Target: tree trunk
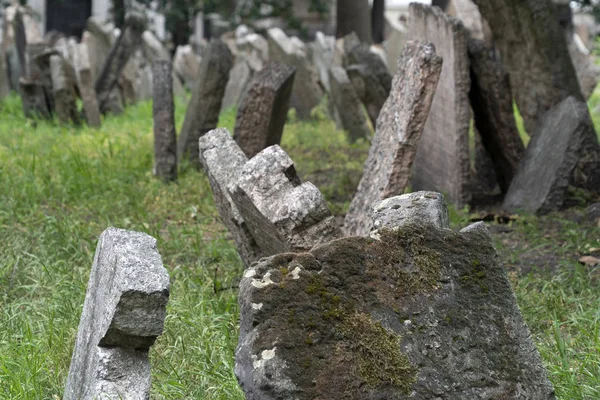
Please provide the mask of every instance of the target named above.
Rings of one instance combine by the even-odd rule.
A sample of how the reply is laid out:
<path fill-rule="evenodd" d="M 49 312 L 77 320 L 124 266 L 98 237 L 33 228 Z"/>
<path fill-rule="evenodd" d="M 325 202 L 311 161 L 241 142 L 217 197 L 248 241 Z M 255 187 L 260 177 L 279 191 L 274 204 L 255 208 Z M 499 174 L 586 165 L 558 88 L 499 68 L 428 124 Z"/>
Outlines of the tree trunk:
<path fill-rule="evenodd" d="M 370 43 L 372 42 L 371 37 L 370 12 L 368 0 L 337 0 L 337 22 L 336 37 L 341 38 L 354 31 L 358 36 L 361 42 Z"/>
<path fill-rule="evenodd" d="M 115 26 L 121 29 L 122 29 L 124 25 L 125 15 L 125 0 L 112 0 L 113 2 L 112 12 L 114 19 Z"/>
<path fill-rule="evenodd" d="M 385 21 L 384 17 L 385 9 L 385 0 L 374 0 L 371 13 L 372 34 L 373 42 L 378 45 L 384 41 L 384 33 Z"/>

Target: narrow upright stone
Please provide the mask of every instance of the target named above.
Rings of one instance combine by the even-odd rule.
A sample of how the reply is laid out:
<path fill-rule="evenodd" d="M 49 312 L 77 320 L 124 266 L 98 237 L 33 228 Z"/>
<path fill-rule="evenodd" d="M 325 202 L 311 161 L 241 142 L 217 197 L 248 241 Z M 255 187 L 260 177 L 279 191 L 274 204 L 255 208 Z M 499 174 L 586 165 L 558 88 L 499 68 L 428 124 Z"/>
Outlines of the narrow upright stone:
<path fill-rule="evenodd" d="M 252 79 L 252 72 L 246 60 L 244 60 L 242 56 L 238 56 L 238 61 L 231 70 L 229 79 L 225 91 L 221 107 L 222 111 L 235 106 L 238 106 Z"/>
<path fill-rule="evenodd" d="M 354 142 L 359 139 L 367 139 L 371 137 L 371 131 L 368 125 L 361 101 L 358 97 L 350 80 L 344 68 L 332 66 L 329 70 L 329 82 L 331 90 L 331 95 L 342 124 L 342 128 L 348 132 L 350 141 Z"/>
<path fill-rule="evenodd" d="M 189 159 L 192 165 L 199 167 L 198 152 L 198 141 L 201 136 L 216 127 L 226 86 L 233 63 L 232 55 L 226 44 L 220 40 L 213 40 L 209 44 L 201 63 L 199 75 L 195 82 L 195 86 L 189 103 L 178 143 L 178 160 Z"/>
<path fill-rule="evenodd" d="M 109 228 L 100 236 L 89 281 L 63 400 L 93 400 L 103 398 L 146 399 L 150 398 L 150 368 L 148 352 L 158 336 L 162 333 L 169 294 L 169 276 L 164 267 L 154 238 L 142 233 Z"/>
<path fill-rule="evenodd" d="M 69 67 L 64 59 L 59 55 L 54 55 L 50 57 L 50 66 L 52 79 L 53 93 L 57 116 L 60 122 L 64 124 L 73 123 L 77 125 L 80 123 L 79 114 L 77 107 L 76 100 L 75 83 L 71 75 L 68 70 Z"/>
<path fill-rule="evenodd" d="M 0 47 L 0 101 L 9 95 L 10 91 L 10 83 L 8 74 L 8 70 L 6 67 L 6 58 L 3 50 Z"/>
<path fill-rule="evenodd" d="M 291 66 L 275 63 L 269 63 L 263 70 L 255 76 L 238 109 L 234 134 L 235 140 L 249 159 L 269 146 L 279 144 L 281 139 L 290 103 L 290 99 L 296 70 Z"/>
<path fill-rule="evenodd" d="M 90 127 L 99 128 L 101 125 L 101 115 L 93 80 L 92 69 L 89 58 L 89 50 L 86 44 L 82 42 L 76 46 L 73 56 L 73 63 L 76 71 L 79 89 L 87 122 Z"/>
<path fill-rule="evenodd" d="M 97 80 L 95 88 L 97 93 L 100 109 L 104 114 L 112 107 L 108 104 L 111 100 L 111 92 L 117 84 L 123 70 L 130 58 L 141 44 L 141 37 L 146 27 L 146 18 L 142 11 L 138 10 L 132 10 L 126 17 L 125 25 L 121 34 L 116 42 L 112 47 L 110 53 L 105 61 L 101 72 Z"/>
<path fill-rule="evenodd" d="M 153 171 L 154 175 L 166 181 L 173 181 L 177 179 L 177 152 L 176 133 L 174 115 L 173 87 L 172 82 L 172 68 L 170 60 L 155 60 L 152 65 L 153 83 L 153 106 L 154 128 L 154 148 L 155 162 Z"/>
<path fill-rule="evenodd" d="M 173 67 L 175 72 L 183 81 L 185 85 L 189 90 L 193 91 L 195 86 L 194 86 L 198 77 L 201 60 L 189 44 L 184 46 L 178 46 L 176 50 L 173 62 Z"/>
<path fill-rule="evenodd" d="M 27 118 L 34 118 L 51 119 L 52 117 L 44 92 L 43 85 L 36 81 L 31 81 L 25 78 L 20 78 L 20 93 L 24 115 Z"/>
<path fill-rule="evenodd" d="M 469 133 L 471 117 L 471 107 L 469 102 L 470 78 L 467 45 L 468 36 L 465 28 L 460 21 L 445 14 L 438 8 L 412 2 L 410 6 L 409 27 L 409 38 L 416 40 L 427 40 L 433 42 L 444 61 L 439 83 L 423 133 L 414 163 L 412 178 L 412 189 L 417 190 L 432 190 L 447 193 L 449 200 L 460 207 L 468 203 L 471 198 L 470 184 L 471 180 L 469 153 Z"/>
<path fill-rule="evenodd" d="M 435 46 L 428 42 L 409 41 L 406 46 L 399 60 L 390 95 L 379 116 L 375 134 L 365 166 L 362 178 L 345 219 L 344 231 L 348 235 L 367 235 L 372 226 L 371 215 L 374 206 L 385 198 L 402 194 L 410 182 L 411 170 L 435 94 L 443 64 L 441 57 L 437 56 Z"/>

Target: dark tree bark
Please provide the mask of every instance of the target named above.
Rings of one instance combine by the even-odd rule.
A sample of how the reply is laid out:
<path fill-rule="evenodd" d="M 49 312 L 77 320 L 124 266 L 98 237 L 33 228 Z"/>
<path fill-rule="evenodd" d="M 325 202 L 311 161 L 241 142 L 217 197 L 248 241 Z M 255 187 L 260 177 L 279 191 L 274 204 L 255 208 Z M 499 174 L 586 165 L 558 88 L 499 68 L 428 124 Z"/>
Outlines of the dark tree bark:
<path fill-rule="evenodd" d="M 124 25 L 125 19 L 125 0 L 112 0 L 113 3 L 112 12 L 114 19 L 115 24 L 118 28 L 122 29 Z"/>
<path fill-rule="evenodd" d="M 371 14 L 372 34 L 373 42 L 376 44 L 382 43 L 384 40 L 384 31 L 385 21 L 384 17 L 385 7 L 385 0 L 374 0 L 373 2 Z"/>
<path fill-rule="evenodd" d="M 432 0 L 432 6 L 436 6 L 440 8 L 445 11 L 447 8 L 449 4 L 450 0 Z"/>
<path fill-rule="evenodd" d="M 337 0 L 337 20 L 336 37 L 341 38 L 354 31 L 358 36 L 361 42 L 370 43 L 372 42 L 371 35 L 370 10 L 368 0 Z"/>

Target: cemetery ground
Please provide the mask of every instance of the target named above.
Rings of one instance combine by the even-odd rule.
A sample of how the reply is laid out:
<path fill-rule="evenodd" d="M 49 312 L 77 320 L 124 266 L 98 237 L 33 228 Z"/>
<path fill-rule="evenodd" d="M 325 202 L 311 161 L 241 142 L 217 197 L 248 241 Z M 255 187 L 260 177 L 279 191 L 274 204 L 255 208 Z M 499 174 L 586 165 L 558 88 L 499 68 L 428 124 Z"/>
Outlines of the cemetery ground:
<path fill-rule="evenodd" d="M 178 184 L 165 184 L 153 177 L 152 103 L 143 103 L 128 108 L 123 116 L 106 118 L 100 130 L 60 126 L 57 122 L 25 122 L 16 96 L 0 105 L 0 399 L 58 399 L 62 397 L 96 244 L 101 231 L 110 226 L 146 232 L 158 239 L 158 248 L 171 278 L 171 292 L 164 332 L 150 352 L 153 379 L 152 398 L 243 399 L 233 371 L 238 334 L 237 284 L 244 268 L 214 205 L 212 193 L 205 174 L 182 162 Z M 542 217 L 522 215 L 504 224 L 489 222 L 499 254 L 509 273 L 520 306 L 560 399 L 600 399 L 600 266 L 582 265 L 578 261 L 582 255 L 600 256 L 600 226 L 586 217 L 584 208 L 579 205 L 580 193 L 572 193 L 572 209 Z M 334 123 L 323 116 L 325 105 L 313 111 L 314 121 L 298 122 L 292 113 L 284 131 L 282 147 L 290 154 L 303 181 L 310 181 L 320 188 L 336 216 L 343 218 L 361 175 L 369 144 L 363 141 L 350 145 Z M 450 207 L 452 227 L 463 227 L 480 215 L 475 211 Z M 235 110 L 223 112 L 218 126 L 233 130 Z M 180 128 L 186 106 L 181 100 L 177 105 L 176 119 Z M 594 118 L 600 124 L 600 113 L 593 111 L 600 98 L 597 93 L 590 103 Z"/>

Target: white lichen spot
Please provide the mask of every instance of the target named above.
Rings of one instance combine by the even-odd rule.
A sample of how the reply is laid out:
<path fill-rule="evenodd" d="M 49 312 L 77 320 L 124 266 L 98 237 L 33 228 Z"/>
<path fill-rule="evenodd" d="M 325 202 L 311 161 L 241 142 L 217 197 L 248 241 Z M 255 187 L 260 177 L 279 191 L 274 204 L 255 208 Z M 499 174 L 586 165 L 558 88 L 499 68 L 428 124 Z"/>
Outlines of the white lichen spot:
<path fill-rule="evenodd" d="M 252 283 L 252 287 L 253 286 L 260 289 L 275 283 L 270 278 L 271 273 L 270 271 L 266 273 L 262 279 L 253 279 Z"/>
<path fill-rule="evenodd" d="M 252 303 L 252 308 L 255 310 L 259 310 L 263 307 L 263 303 Z"/>
<path fill-rule="evenodd" d="M 405 320 L 404 322 L 404 326 L 409 327 L 412 325 L 412 321 L 410 320 Z"/>
<path fill-rule="evenodd" d="M 374 230 L 370 232 L 369 236 L 373 239 L 379 241 L 381 241 L 381 237 L 378 230 Z"/>
<path fill-rule="evenodd" d="M 272 348 L 274 349 L 267 350 L 263 350 L 261 353 L 261 359 L 257 359 L 257 357 L 253 355 L 252 358 L 254 359 L 253 364 L 254 369 L 259 369 L 264 367 L 265 362 L 274 358 L 275 356 L 276 347 Z"/>
<path fill-rule="evenodd" d="M 292 272 L 293 279 L 300 279 L 300 275 L 301 269 L 298 265 Z"/>
<path fill-rule="evenodd" d="M 252 268 L 246 271 L 244 275 L 245 278 L 251 278 L 256 275 L 256 270 Z"/>

